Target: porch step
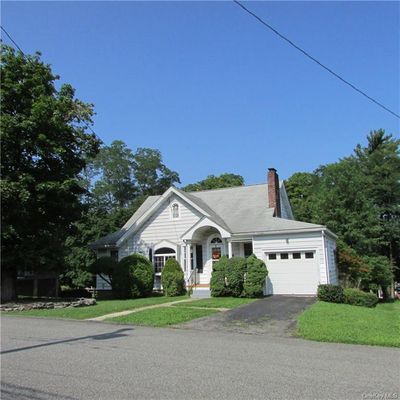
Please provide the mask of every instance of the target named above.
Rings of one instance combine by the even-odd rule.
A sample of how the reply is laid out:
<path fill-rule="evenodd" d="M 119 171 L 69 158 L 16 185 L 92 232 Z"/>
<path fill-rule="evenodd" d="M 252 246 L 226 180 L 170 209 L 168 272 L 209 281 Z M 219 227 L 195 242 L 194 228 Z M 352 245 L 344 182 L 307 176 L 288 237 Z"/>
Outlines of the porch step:
<path fill-rule="evenodd" d="M 194 288 L 192 294 L 191 293 L 191 298 L 210 298 L 211 296 L 211 292 L 209 288 Z"/>

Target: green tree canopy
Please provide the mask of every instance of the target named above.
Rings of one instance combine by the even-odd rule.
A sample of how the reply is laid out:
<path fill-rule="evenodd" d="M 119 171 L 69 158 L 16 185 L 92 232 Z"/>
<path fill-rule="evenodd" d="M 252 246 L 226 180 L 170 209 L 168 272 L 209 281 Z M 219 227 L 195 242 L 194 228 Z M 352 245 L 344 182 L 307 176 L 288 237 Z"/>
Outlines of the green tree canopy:
<path fill-rule="evenodd" d="M 96 135 L 85 133 L 94 111 L 92 105 L 84 103 L 76 98 L 74 89 L 69 84 L 63 84 L 58 91 L 55 86 L 55 81 L 60 78 L 53 74 L 50 66 L 42 62 L 38 52 L 33 56 L 26 56 L 2 44 L 1 49 L 1 134 L 2 138 L 1 155 L 2 161 L 1 168 L 2 180 L 1 184 L 2 220 L 2 272 L 12 276 L 14 284 L 17 271 L 24 270 L 61 269 L 63 265 L 64 242 L 73 222 L 81 216 L 82 208 L 79 197 L 85 192 L 80 182 L 80 173 L 85 166 L 87 157 L 94 157 L 98 150 L 100 142 Z M 10 290 L 9 296 L 14 295 Z"/>
<path fill-rule="evenodd" d="M 161 152 L 158 150 L 147 148 L 138 148 L 133 158 L 133 167 L 134 175 L 138 191 L 140 194 L 145 196 L 152 195 L 157 195 L 161 194 L 171 186 L 172 186 L 176 183 L 180 183 L 179 175 L 177 172 L 173 171 L 163 164 Z"/>
<path fill-rule="evenodd" d="M 335 163 L 322 166 L 312 173 L 295 173 L 285 184 L 296 218 L 309 222 L 325 224 L 333 231 L 360 256 L 386 256 L 397 269 L 397 279 L 400 279 L 399 269 L 400 259 L 400 142 L 391 135 L 387 135 L 382 129 L 370 133 L 367 137 L 367 142 L 365 146 L 357 145 L 353 153 Z"/>
<path fill-rule="evenodd" d="M 209 190 L 213 189 L 233 187 L 240 186 L 244 185 L 244 177 L 230 173 L 225 173 L 218 176 L 210 175 L 206 178 L 196 183 L 187 185 L 188 186 L 183 187 L 183 190 L 188 192 L 193 191 Z"/>
<path fill-rule="evenodd" d="M 93 186 L 91 191 L 93 200 L 98 206 L 102 206 L 109 210 L 113 210 L 117 208 L 124 208 L 129 206 L 135 197 L 137 191 L 134 183 L 133 166 L 133 154 L 123 141 L 117 140 L 112 142 L 110 146 L 103 146 L 98 154 L 90 164 L 90 177 Z"/>

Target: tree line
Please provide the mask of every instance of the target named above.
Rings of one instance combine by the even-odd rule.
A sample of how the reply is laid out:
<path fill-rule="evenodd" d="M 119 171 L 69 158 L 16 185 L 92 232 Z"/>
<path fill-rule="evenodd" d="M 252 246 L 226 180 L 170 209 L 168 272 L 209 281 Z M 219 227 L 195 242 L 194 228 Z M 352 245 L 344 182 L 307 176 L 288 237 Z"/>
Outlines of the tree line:
<path fill-rule="evenodd" d="M 295 173 L 286 182 L 286 188 L 296 218 L 303 221 L 326 225 L 339 236 L 338 246 L 339 250 L 339 268 L 342 280 L 346 285 L 363 286 L 374 275 L 373 281 L 381 282 L 382 287 L 389 283 L 393 275 L 398 282 L 400 278 L 400 151 L 400 140 L 380 129 L 369 133 L 365 145 L 358 144 L 350 155 L 334 163 L 323 165 L 310 173 Z"/>

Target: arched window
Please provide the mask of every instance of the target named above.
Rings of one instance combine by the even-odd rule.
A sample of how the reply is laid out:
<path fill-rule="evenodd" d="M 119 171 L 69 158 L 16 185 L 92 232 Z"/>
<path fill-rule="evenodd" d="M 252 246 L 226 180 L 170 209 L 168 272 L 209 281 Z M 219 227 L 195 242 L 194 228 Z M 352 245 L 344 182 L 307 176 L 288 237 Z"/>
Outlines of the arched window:
<path fill-rule="evenodd" d="M 175 203 L 172 206 L 172 218 L 175 219 L 179 218 L 180 215 L 179 204 Z"/>
<path fill-rule="evenodd" d="M 155 273 L 157 274 L 161 273 L 161 271 L 164 266 L 166 261 L 170 258 L 175 258 L 176 260 L 176 252 L 175 250 L 171 248 L 164 247 L 156 250 L 154 253 L 153 261 L 154 265 Z"/>
<path fill-rule="evenodd" d="M 213 263 L 218 261 L 220 258 L 222 254 L 222 247 L 223 249 L 222 242 L 221 238 L 217 237 L 213 237 L 215 238 L 211 239 L 210 244 L 211 250 L 210 248 L 211 254 L 211 256 Z"/>

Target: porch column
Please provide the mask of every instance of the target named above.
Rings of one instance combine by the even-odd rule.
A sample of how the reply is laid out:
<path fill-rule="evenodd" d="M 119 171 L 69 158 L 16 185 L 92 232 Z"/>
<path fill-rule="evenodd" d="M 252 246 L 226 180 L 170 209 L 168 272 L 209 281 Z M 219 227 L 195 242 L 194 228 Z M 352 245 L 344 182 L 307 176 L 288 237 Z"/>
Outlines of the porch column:
<path fill-rule="evenodd" d="M 232 258 L 232 242 L 230 241 L 228 241 L 228 257 L 231 258 Z"/>
<path fill-rule="evenodd" d="M 186 244 L 186 262 L 187 280 L 190 276 L 191 272 L 191 246 L 190 244 Z"/>

